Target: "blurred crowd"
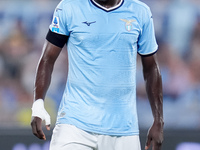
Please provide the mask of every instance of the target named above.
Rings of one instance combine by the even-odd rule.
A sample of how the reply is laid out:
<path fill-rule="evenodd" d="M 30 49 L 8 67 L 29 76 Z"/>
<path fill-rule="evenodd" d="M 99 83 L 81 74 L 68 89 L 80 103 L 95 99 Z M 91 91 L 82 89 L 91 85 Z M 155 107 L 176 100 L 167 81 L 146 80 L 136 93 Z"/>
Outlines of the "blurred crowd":
<path fill-rule="evenodd" d="M 165 128 L 187 128 L 200 129 L 200 41 L 200 0 L 141 0 L 150 6 L 153 16 L 157 40 L 159 45 L 159 49 L 157 55 L 163 82 L 164 112 Z M 0 22 L 1 26 L 0 31 L 0 127 L 25 127 L 29 126 L 31 117 L 31 108 L 33 100 L 34 81 L 37 64 L 42 52 L 42 48 L 49 25 L 50 25 L 54 9 L 60 0 L 32 0 L 26 1 L 21 0 L 10 1 L 2 0 L 0 3 Z M 64 48 L 56 63 L 51 85 L 46 98 L 49 103 L 45 103 L 47 109 L 52 117 L 53 122 L 55 123 L 56 113 L 66 81 L 67 67 L 67 50 Z M 152 122 L 152 118 L 151 111 L 146 94 L 142 72 L 140 57 L 138 55 L 137 80 L 137 99 L 140 128 L 148 128 Z"/>

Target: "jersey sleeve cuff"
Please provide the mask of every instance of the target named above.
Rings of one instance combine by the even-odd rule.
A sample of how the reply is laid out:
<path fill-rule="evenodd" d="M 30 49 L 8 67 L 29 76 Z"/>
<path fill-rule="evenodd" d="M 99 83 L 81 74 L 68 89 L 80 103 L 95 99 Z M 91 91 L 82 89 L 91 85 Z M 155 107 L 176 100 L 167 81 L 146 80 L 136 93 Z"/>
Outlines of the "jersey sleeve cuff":
<path fill-rule="evenodd" d="M 142 57 L 146 57 L 154 55 L 156 52 L 157 54 L 157 50 L 152 53 L 147 54 L 143 54 L 137 53 Z"/>
<path fill-rule="evenodd" d="M 139 55 L 143 57 L 146 57 L 154 55 L 156 52 L 157 54 L 158 48 L 158 46 L 157 46 L 153 49 L 155 50 L 149 53 L 142 54 L 138 52 Z"/>

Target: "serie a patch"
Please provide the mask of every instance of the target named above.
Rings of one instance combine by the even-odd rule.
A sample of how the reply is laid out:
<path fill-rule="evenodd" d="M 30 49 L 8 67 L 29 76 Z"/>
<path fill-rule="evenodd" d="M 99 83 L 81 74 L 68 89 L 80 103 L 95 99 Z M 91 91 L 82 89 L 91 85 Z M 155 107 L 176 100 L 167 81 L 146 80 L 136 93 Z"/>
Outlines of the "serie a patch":
<path fill-rule="evenodd" d="M 58 34 L 59 30 L 59 17 L 55 16 L 54 17 L 52 21 L 52 32 L 57 32 Z"/>

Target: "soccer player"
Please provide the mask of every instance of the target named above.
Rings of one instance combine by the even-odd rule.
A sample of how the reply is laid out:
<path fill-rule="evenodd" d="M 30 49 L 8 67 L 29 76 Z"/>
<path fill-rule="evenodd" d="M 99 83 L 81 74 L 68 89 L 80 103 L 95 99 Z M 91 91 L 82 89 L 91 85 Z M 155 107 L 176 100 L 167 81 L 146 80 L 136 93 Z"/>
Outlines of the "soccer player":
<path fill-rule="evenodd" d="M 144 76 L 148 98 L 151 106 L 154 119 L 153 125 L 149 128 L 145 149 L 149 149 L 152 144 L 154 150 L 161 150 L 163 138 L 163 118 L 162 95 L 162 88 L 161 77 L 155 55 L 158 48 L 155 37 L 152 15 L 148 6 L 137 0 L 62 0 L 55 10 L 53 18 L 44 46 L 42 55 L 38 65 L 35 84 L 34 95 L 34 101 L 32 109 L 32 133 L 41 139 L 46 139 L 42 129 L 42 120 L 46 120 L 46 126 L 49 131 L 50 127 L 50 117 L 46 111 L 44 105 L 45 96 L 51 81 L 51 76 L 55 62 L 65 44 L 67 43 L 68 59 L 68 77 L 65 90 L 59 107 L 56 125 L 53 131 L 50 147 L 50 150 L 140 150 L 139 132 L 136 105 L 136 62 L 137 52 L 141 57 Z"/>

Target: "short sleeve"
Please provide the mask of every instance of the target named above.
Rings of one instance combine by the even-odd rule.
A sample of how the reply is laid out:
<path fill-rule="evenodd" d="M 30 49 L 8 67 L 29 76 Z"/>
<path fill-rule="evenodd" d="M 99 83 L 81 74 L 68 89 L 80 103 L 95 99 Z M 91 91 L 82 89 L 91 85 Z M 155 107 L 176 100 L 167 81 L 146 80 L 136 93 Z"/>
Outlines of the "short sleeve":
<path fill-rule="evenodd" d="M 64 1 L 61 1 L 56 8 L 54 12 L 52 22 L 50 26 L 49 27 L 52 32 L 57 33 L 63 35 L 69 36 L 69 33 L 67 25 L 67 15 L 66 8 L 64 6 Z"/>
<path fill-rule="evenodd" d="M 149 9 L 148 12 L 145 16 L 145 20 L 143 26 L 142 25 L 142 30 L 139 36 L 138 41 L 138 53 L 141 55 L 149 55 L 153 54 L 157 51 L 158 47 L 155 36 L 155 34 L 153 20 L 152 15 Z"/>

